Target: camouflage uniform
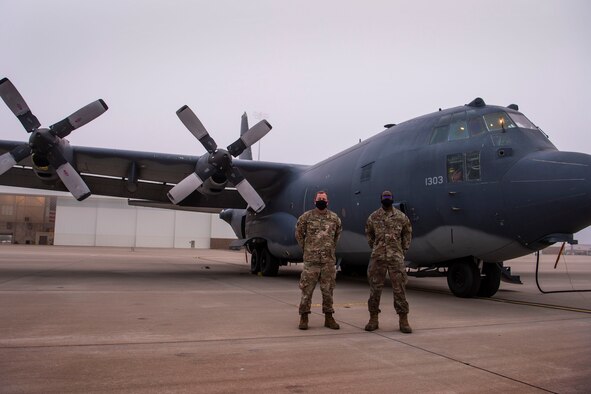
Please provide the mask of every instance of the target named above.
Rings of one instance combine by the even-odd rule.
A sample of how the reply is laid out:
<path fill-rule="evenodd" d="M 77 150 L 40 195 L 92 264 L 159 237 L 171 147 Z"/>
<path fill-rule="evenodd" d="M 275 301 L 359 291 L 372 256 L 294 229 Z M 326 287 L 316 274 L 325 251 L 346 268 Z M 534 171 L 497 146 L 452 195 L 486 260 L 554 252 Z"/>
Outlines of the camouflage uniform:
<path fill-rule="evenodd" d="M 370 296 L 368 302 L 368 309 L 371 314 L 376 314 L 380 312 L 379 305 L 387 270 L 392 283 L 394 297 L 394 307 L 398 315 L 408 314 L 409 308 L 405 295 L 405 286 L 408 280 L 404 265 L 404 257 L 411 243 L 412 229 L 410 222 L 405 214 L 395 208 L 389 209 L 379 208 L 370 215 L 367 221 L 365 230 L 369 245 L 372 249 L 371 259 L 368 268 L 368 279 L 370 287 Z"/>
<path fill-rule="evenodd" d="M 341 221 L 335 213 L 327 209 L 323 212 L 313 209 L 302 214 L 297 221 L 295 235 L 298 243 L 303 250 L 304 267 L 299 284 L 302 294 L 299 310 L 300 314 L 310 314 L 312 295 L 317 282 L 320 282 L 323 302 L 323 313 L 334 313 L 333 304 L 333 290 L 335 286 L 336 270 L 336 260 L 335 251 L 337 242 L 342 230 Z"/>

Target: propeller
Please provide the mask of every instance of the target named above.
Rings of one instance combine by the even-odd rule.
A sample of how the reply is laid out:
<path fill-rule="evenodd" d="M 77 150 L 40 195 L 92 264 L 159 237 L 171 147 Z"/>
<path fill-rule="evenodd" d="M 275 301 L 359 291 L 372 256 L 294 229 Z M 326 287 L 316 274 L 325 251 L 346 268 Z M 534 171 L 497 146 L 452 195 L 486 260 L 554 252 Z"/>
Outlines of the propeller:
<path fill-rule="evenodd" d="M 217 173 L 221 173 L 225 175 L 228 181 L 234 185 L 239 193 L 247 203 L 251 209 L 258 213 L 265 207 L 263 200 L 250 183 L 246 180 L 237 167 L 232 164 L 232 157 L 238 157 L 242 152 L 265 136 L 273 128 L 266 120 L 262 120 L 247 131 L 238 139 L 227 147 L 227 150 L 218 149 L 216 143 L 192 110 L 186 104 L 176 112 L 178 117 L 185 126 L 201 143 L 205 148 L 209 155 L 205 164 L 197 163 L 195 171 L 172 188 L 168 193 L 169 199 L 175 204 L 179 203 L 197 189 L 210 177 Z"/>
<path fill-rule="evenodd" d="M 52 125 L 48 128 L 40 128 L 41 124 L 33 114 L 21 95 L 8 78 L 3 78 L 0 82 L 0 96 L 9 108 L 19 120 L 27 132 L 31 134 L 28 143 L 18 146 L 11 151 L 0 156 L 0 176 L 6 172 L 18 162 L 32 155 L 34 162 L 46 161 L 55 169 L 56 173 L 66 187 L 79 202 L 91 194 L 88 187 L 66 157 L 64 149 L 67 143 L 61 140 L 74 130 L 90 122 L 105 112 L 108 108 L 104 101 L 100 99 L 85 106 L 64 119 Z"/>

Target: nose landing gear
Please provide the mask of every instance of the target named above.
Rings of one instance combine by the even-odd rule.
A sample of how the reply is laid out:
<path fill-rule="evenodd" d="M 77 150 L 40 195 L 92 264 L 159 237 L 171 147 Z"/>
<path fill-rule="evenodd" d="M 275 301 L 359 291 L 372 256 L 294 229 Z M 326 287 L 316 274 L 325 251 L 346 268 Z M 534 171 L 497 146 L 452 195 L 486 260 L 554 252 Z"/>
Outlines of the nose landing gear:
<path fill-rule="evenodd" d="M 451 264 L 447 272 L 447 279 L 448 285 L 453 294 L 462 298 L 470 298 L 475 296 L 486 297 L 491 297 L 498 291 L 503 271 L 502 263 L 490 262 L 483 262 L 473 258 L 466 258 L 455 261 Z"/>

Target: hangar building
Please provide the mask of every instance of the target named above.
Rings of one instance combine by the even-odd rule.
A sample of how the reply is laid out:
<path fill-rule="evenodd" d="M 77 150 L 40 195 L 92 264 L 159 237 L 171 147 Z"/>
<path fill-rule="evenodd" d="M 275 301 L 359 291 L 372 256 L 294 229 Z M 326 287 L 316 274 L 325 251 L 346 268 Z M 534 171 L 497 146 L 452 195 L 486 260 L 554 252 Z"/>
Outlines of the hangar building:
<path fill-rule="evenodd" d="M 129 206 L 126 199 L 97 196 L 92 196 L 81 202 L 76 201 L 70 194 L 58 192 L 44 191 L 0 186 L 0 243 L 27 244 L 49 244 L 73 246 L 161 247 L 166 248 L 227 248 L 232 240 L 236 238 L 229 225 L 220 219 L 217 214 L 202 213 Z"/>

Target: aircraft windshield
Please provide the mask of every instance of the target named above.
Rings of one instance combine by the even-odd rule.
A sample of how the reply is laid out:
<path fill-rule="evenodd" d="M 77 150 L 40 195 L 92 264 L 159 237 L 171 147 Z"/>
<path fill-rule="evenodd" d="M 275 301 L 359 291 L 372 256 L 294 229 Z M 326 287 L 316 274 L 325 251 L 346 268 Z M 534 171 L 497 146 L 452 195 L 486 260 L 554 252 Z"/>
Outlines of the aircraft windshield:
<path fill-rule="evenodd" d="M 510 116 L 518 127 L 523 128 L 535 130 L 539 129 L 523 115 L 518 113 L 511 113 Z"/>
<path fill-rule="evenodd" d="M 515 128 L 516 126 L 507 113 L 503 112 L 498 112 L 484 115 L 485 123 L 488 131 L 493 131 L 505 129 Z"/>
<path fill-rule="evenodd" d="M 523 115 L 519 113 L 509 113 L 502 111 L 481 115 L 476 115 L 475 111 L 462 111 L 442 116 L 436 125 L 433 129 L 429 143 L 434 144 L 449 141 L 455 141 L 477 136 L 487 132 L 499 131 L 516 128 L 520 128 L 538 130 L 538 128 Z"/>

